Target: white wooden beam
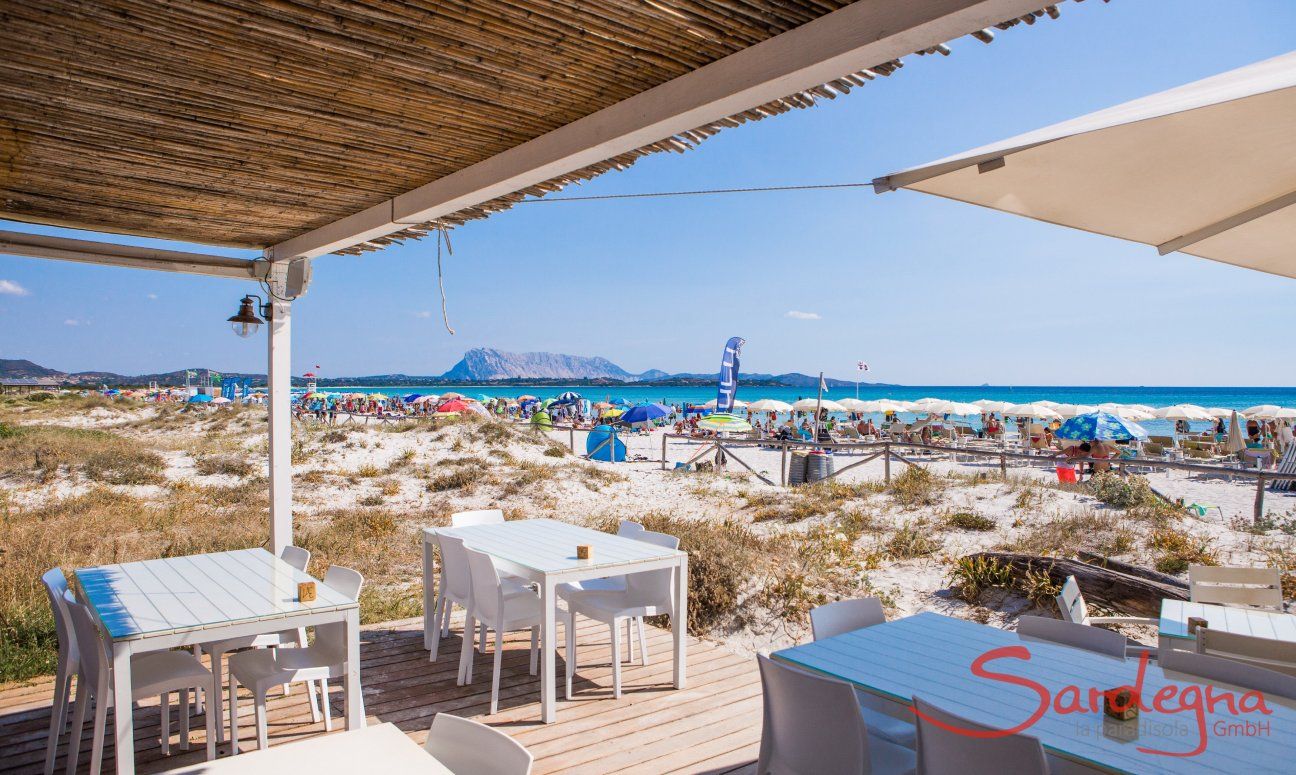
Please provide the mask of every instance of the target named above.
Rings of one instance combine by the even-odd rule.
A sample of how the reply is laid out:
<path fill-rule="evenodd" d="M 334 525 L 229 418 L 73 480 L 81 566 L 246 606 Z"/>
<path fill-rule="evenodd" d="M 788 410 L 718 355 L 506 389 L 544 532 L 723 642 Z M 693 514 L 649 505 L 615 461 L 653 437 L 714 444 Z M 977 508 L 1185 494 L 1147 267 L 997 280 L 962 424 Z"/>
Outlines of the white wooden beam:
<path fill-rule="evenodd" d="M 347 217 L 273 246 L 273 261 L 323 255 L 473 206 L 740 112 L 881 63 L 886 62 L 1039 9 L 1042 0 L 862 0 L 617 103 L 483 161 Z"/>
<path fill-rule="evenodd" d="M 268 470 L 270 505 L 270 551 L 278 556 L 284 547 L 293 543 L 291 434 L 291 301 L 277 301 L 272 297 L 269 303 L 269 314 L 267 322 L 267 368 L 269 427 L 269 459 Z M 267 281 L 277 295 L 282 295 L 286 283 L 288 267 L 286 263 L 274 264 Z"/>
<path fill-rule="evenodd" d="M 0 254 L 155 270 L 248 280 L 253 280 L 264 273 L 265 262 L 259 263 L 247 260 L 216 255 L 148 248 L 9 231 L 0 231 Z"/>

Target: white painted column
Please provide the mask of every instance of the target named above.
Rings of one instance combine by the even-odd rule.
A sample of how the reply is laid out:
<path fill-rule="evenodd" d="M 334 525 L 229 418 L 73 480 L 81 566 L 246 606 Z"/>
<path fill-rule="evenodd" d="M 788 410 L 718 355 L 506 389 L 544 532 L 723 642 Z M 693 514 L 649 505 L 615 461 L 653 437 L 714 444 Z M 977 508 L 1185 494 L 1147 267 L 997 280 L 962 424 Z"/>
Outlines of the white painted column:
<path fill-rule="evenodd" d="M 278 557 L 283 547 L 292 543 L 292 527 L 291 407 L 290 400 L 291 378 L 291 302 L 270 300 L 270 315 L 267 321 L 268 333 L 269 471 L 270 497 L 270 551 Z M 272 267 L 268 281 L 277 294 L 282 294 L 286 264 L 277 264 Z"/>

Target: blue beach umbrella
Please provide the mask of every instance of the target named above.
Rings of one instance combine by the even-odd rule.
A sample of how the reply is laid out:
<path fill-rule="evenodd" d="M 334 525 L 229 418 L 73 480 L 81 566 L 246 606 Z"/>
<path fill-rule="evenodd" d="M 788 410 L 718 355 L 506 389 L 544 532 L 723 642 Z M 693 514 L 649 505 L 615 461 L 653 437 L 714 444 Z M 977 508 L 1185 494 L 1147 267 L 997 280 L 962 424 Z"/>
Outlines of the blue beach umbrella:
<path fill-rule="evenodd" d="M 561 394 L 554 399 L 553 403 L 557 405 L 573 404 L 581 400 L 582 396 L 580 394 L 569 391 Z"/>
<path fill-rule="evenodd" d="M 411 403 L 417 399 L 422 397 L 422 394 L 412 393 L 403 397 L 402 401 L 406 403 Z"/>
<path fill-rule="evenodd" d="M 207 403 L 213 401 L 213 396 L 199 393 L 189 397 L 187 403 Z"/>
<path fill-rule="evenodd" d="M 1057 438 L 1073 440 L 1120 441 L 1133 439 L 1146 440 L 1148 436 L 1145 430 L 1138 424 L 1115 415 L 1102 411 L 1079 415 L 1067 420 L 1055 434 Z"/>
<path fill-rule="evenodd" d="M 657 403 L 649 403 L 634 406 L 621 415 L 620 420 L 628 424 L 651 421 L 669 415 L 671 411 L 666 407 Z"/>
<path fill-rule="evenodd" d="M 611 400 L 610 403 L 614 405 L 623 406 L 630 407 L 628 406 L 633 406 L 633 402 L 630 401 L 624 398 L 619 397 Z"/>

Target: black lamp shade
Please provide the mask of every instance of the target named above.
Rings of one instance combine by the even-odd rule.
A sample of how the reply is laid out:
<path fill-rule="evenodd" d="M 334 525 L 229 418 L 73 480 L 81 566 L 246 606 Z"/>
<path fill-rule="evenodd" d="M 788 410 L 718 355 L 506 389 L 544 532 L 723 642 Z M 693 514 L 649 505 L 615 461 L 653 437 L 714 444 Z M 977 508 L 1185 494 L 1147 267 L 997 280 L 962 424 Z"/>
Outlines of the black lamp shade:
<path fill-rule="evenodd" d="M 235 333 L 245 338 L 255 333 L 264 321 L 256 314 L 253 297 L 246 296 L 241 299 L 238 313 L 228 319 Z"/>

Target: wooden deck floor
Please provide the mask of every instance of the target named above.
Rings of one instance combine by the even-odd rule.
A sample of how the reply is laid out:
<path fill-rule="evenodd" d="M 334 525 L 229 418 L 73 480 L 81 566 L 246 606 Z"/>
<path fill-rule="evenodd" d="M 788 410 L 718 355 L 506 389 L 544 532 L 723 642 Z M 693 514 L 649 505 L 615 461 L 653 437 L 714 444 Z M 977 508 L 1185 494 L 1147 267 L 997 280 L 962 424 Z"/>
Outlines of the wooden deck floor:
<path fill-rule="evenodd" d="M 760 736 L 761 689 L 755 660 L 741 658 L 714 644 L 690 638 L 687 689 L 676 691 L 671 684 L 670 634 L 664 630 L 648 628 L 649 664 L 623 666 L 623 698 L 612 699 L 608 632 L 604 626 L 587 621 L 578 632 L 581 665 L 571 701 L 559 699 L 557 724 L 539 724 L 539 682 L 528 674 L 528 640 L 520 633 L 506 640 L 498 714 L 488 716 L 491 656 L 476 659 L 474 683 L 464 687 L 455 686 L 460 643 L 457 627 L 442 643 L 438 661 L 430 664 L 422 643 L 422 619 L 367 626 L 362 634 L 362 682 L 369 722 L 392 722 L 421 744 L 436 712 L 476 718 L 504 730 L 529 748 L 536 758 L 534 773 L 722 773 L 753 770 Z M 47 678 L 27 685 L 0 688 L 0 774 L 40 772 L 45 755 L 53 681 Z M 157 772 L 203 760 L 203 723 L 200 717 L 193 719 L 193 749 L 180 752 L 173 737 L 171 757 L 160 755 L 156 700 L 135 709 L 136 759 L 139 773 Z M 270 743 L 276 745 L 323 733 L 323 723 L 311 724 L 305 691 L 298 684 L 289 697 L 272 696 L 268 708 Z M 256 748 L 250 699 L 240 702 L 241 750 Z M 82 772 L 87 770 L 90 743 L 88 722 L 80 759 Z M 332 699 L 335 720 L 342 716 L 341 692 L 335 680 Z M 561 699 L 564 651 L 560 646 L 557 673 Z M 112 739 L 106 749 L 104 772 L 112 772 Z M 60 773 L 65 766 L 66 736 L 55 768 Z M 179 727 L 173 718 L 172 735 Z"/>

